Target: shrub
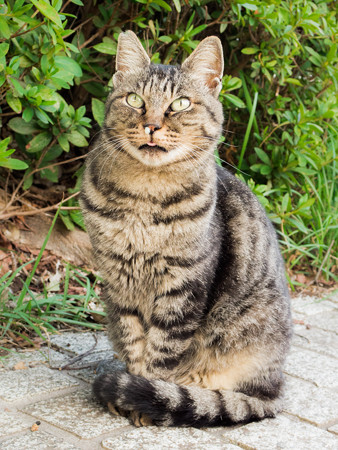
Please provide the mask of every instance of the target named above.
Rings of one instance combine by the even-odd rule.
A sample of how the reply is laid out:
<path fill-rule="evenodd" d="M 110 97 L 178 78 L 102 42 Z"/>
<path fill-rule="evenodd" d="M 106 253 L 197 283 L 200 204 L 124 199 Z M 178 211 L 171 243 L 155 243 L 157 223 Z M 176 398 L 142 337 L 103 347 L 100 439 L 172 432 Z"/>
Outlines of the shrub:
<path fill-rule="evenodd" d="M 315 265 L 318 280 L 320 272 L 331 278 L 337 265 L 334 257 L 336 225 L 335 197 L 337 134 L 337 20 L 334 2 L 301 0 L 241 1 L 176 0 L 169 2 L 162 0 L 87 1 L 9 0 L 0 5 L 0 113 L 1 123 L 0 164 L 3 168 L 1 178 L 4 185 L 13 186 L 10 198 L 0 217 L 5 218 L 20 213 L 20 192 L 29 190 L 31 185 L 63 183 L 73 197 L 78 188 L 81 175 L 76 159 L 84 156 L 89 139 L 102 125 L 105 98 L 111 86 L 117 38 L 122 29 L 133 29 L 141 39 L 155 62 L 173 63 L 180 62 L 194 49 L 202 38 L 212 34 L 218 35 L 223 43 L 226 69 L 221 96 L 226 118 L 224 134 L 216 155 L 218 162 L 229 163 L 260 198 L 279 230 L 283 248 L 289 268 Z M 81 223 L 79 211 L 66 209 L 61 216 L 68 228 Z M 71 167 L 66 176 L 62 169 L 66 163 Z M 75 199 L 71 198 L 66 205 L 76 207 Z M 9 205 L 17 207 L 9 214 Z"/>

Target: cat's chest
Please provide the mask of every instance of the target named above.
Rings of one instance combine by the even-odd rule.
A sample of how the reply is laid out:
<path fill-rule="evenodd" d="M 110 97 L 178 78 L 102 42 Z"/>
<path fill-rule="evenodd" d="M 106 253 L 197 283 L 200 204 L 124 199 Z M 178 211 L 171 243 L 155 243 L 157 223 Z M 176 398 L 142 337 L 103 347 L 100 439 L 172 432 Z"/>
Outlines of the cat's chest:
<path fill-rule="evenodd" d="M 112 246 L 118 253 L 123 253 L 132 249 L 135 254 L 141 254 L 159 252 L 165 247 L 172 238 L 175 233 L 175 227 L 171 227 L 165 226 L 156 222 L 156 218 L 160 213 L 159 209 L 152 205 L 142 204 L 137 206 L 127 203 L 123 205 L 119 204 L 111 204 L 112 217 L 104 221 L 100 226 L 101 231 L 104 235 L 106 244 Z M 141 257 L 140 263 L 143 261 Z"/>
<path fill-rule="evenodd" d="M 127 199 L 110 200 L 106 205 L 106 209 L 110 212 L 94 225 L 101 234 L 101 241 L 102 245 L 111 247 L 116 252 L 123 254 L 131 251 L 135 254 L 146 254 L 180 252 L 180 250 L 190 246 L 192 242 L 196 241 L 207 225 L 202 222 L 208 222 L 208 218 L 199 218 L 199 220 L 193 220 L 189 219 L 189 212 L 199 207 L 193 204 L 180 208 L 163 208 L 160 203 L 144 202 L 138 202 Z"/>

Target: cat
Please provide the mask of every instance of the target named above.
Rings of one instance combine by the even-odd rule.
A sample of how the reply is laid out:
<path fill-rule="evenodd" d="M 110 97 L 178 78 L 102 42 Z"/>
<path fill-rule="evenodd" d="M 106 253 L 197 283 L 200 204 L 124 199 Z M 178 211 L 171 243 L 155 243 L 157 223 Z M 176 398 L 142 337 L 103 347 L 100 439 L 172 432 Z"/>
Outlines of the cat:
<path fill-rule="evenodd" d="M 81 193 L 81 205 L 98 267 L 103 276 L 109 338 L 127 370 L 116 370 L 96 378 L 93 389 L 98 399 L 114 413 L 129 416 L 135 425 L 193 426 L 198 427 L 242 423 L 274 416 L 281 410 L 283 387 L 282 367 L 288 350 L 292 333 L 289 296 L 275 231 L 259 202 L 244 183 L 215 163 L 214 150 L 221 135 L 223 119 L 222 106 L 218 99 L 222 84 L 223 56 L 220 40 L 213 36 L 204 39 L 181 66 L 152 64 L 136 35 L 129 31 L 119 34 L 113 89 L 107 98 L 104 124 L 94 147 L 88 154 Z"/>

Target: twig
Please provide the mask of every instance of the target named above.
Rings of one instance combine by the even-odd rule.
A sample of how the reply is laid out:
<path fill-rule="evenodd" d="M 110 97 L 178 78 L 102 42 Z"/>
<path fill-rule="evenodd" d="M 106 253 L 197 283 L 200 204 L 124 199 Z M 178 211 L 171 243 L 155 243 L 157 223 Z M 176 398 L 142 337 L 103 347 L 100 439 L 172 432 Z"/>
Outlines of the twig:
<path fill-rule="evenodd" d="M 91 348 L 87 351 L 73 358 L 65 364 L 62 366 L 57 367 L 51 366 L 50 367 L 51 369 L 56 370 L 73 370 L 87 368 L 93 366 L 84 366 L 80 367 L 72 368 L 69 367 L 78 361 L 89 355 L 96 348 L 98 341 L 96 334 L 93 335 L 95 342 L 92 348 Z"/>
<path fill-rule="evenodd" d="M 79 195 L 79 192 L 77 192 L 56 204 L 51 206 L 39 209 L 27 211 L 13 211 L 12 213 L 4 214 L 0 215 L 0 220 L 3 220 L 20 215 L 21 216 L 25 216 L 34 215 L 55 210 L 57 210 L 61 204 Z M 79 209 L 76 207 L 62 207 L 59 209 L 65 209 L 63 208 L 72 209 Z"/>
<path fill-rule="evenodd" d="M 19 32 L 26 24 L 23 25 L 18 32 L 14 34 L 8 38 L 4 38 L 0 39 L 0 42 L 3 42 L 8 40 L 11 39 L 15 38 L 24 34 L 30 32 L 39 27 L 45 24 L 45 23 L 43 20 L 42 22 L 38 24 L 33 27 L 26 30 L 22 32 Z M 33 14 L 32 18 L 34 16 Z"/>
<path fill-rule="evenodd" d="M 330 79 L 328 83 L 316 96 L 316 98 L 319 98 L 333 83 L 332 79 L 331 81 Z"/>
<path fill-rule="evenodd" d="M 272 134 L 278 129 L 283 126 L 290 124 L 292 122 L 287 121 L 285 122 L 284 122 L 278 125 L 266 136 L 262 142 L 261 141 L 260 147 L 264 146 L 263 145 Z"/>
<path fill-rule="evenodd" d="M 79 46 L 79 50 L 80 50 L 85 47 L 94 40 L 98 37 L 104 34 L 105 30 L 110 27 L 112 22 L 115 18 L 115 13 L 121 2 L 122 1 L 118 1 L 116 5 L 111 14 L 111 18 L 107 24 L 106 24 L 101 28 L 92 36 Z"/>
<path fill-rule="evenodd" d="M 94 15 L 93 17 L 90 17 L 83 22 L 73 29 L 73 33 L 74 33 L 80 28 L 86 24 L 94 19 Z"/>
<path fill-rule="evenodd" d="M 69 163 L 77 160 L 82 159 L 87 157 L 87 154 L 72 158 L 68 160 L 63 161 L 52 164 L 34 169 L 30 174 L 31 175 L 32 175 L 40 171 L 48 168 L 52 168 L 57 166 Z"/>

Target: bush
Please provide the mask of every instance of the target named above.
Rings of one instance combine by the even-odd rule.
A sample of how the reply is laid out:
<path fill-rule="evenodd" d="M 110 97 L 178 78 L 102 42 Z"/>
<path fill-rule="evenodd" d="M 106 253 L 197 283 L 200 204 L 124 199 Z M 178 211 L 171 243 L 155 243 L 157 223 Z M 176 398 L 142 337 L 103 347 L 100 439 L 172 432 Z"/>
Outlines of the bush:
<path fill-rule="evenodd" d="M 77 159 L 84 157 L 89 137 L 96 133 L 103 121 L 104 101 L 111 86 L 117 38 L 122 29 L 133 29 L 141 39 L 155 62 L 173 63 L 180 62 L 194 49 L 202 38 L 214 34 L 221 38 L 224 49 L 226 69 L 221 96 L 226 118 L 226 125 L 216 158 L 232 165 L 258 196 L 279 229 L 283 250 L 290 268 L 297 266 L 309 270 L 311 263 L 317 271 L 317 280 L 321 272 L 327 277 L 334 277 L 337 220 L 335 198 L 337 134 L 337 20 L 334 2 L 301 0 L 241 1 L 175 0 L 169 3 L 163 0 L 111 1 L 52 0 L 10 0 L 0 5 L 0 101 L 1 135 L 0 150 L 1 182 L 12 193 L 0 216 L 5 219 L 21 212 L 20 193 L 32 186 L 62 184 L 72 198 L 64 205 L 76 207 L 75 194 L 79 185 L 81 174 Z M 78 210 L 64 209 L 61 216 L 69 229 L 82 221 Z"/>

